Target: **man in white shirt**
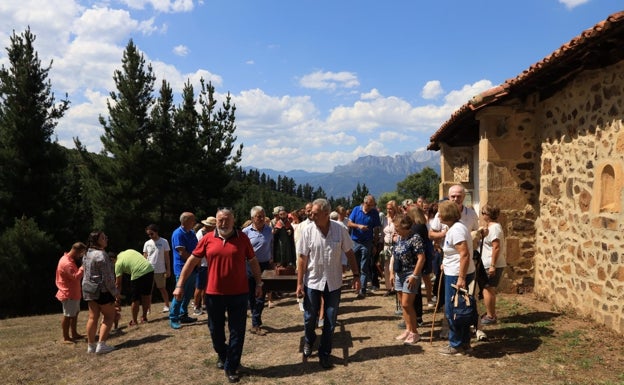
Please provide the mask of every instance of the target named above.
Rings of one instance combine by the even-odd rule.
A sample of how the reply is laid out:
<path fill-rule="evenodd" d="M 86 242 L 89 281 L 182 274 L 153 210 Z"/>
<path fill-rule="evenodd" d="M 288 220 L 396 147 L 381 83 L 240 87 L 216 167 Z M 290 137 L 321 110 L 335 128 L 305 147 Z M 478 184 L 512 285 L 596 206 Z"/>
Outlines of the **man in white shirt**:
<path fill-rule="evenodd" d="M 341 254 L 345 253 L 354 275 L 353 285 L 356 291 L 360 290 L 359 269 L 352 247 L 353 243 L 346 229 L 338 223 L 330 220 L 331 207 L 328 201 L 324 199 L 317 199 L 312 204 L 309 219 L 313 222 L 303 229 L 297 246 L 298 254 L 298 262 L 297 297 L 304 297 L 304 323 L 305 339 L 303 351 L 304 357 L 309 357 L 312 352 L 311 348 L 316 338 L 315 330 L 322 297 L 324 309 L 324 321 L 320 343 L 318 348 L 320 365 L 325 369 L 330 369 L 332 365 L 330 358 L 333 332 L 335 328 L 342 287 L 342 271 Z"/>
<path fill-rule="evenodd" d="M 166 286 L 166 281 L 171 274 L 170 257 L 170 246 L 167 240 L 159 236 L 159 230 L 158 226 L 154 224 L 150 224 L 145 228 L 146 233 L 150 239 L 144 243 L 143 250 L 143 255 L 152 265 L 154 269 L 154 284 L 160 292 L 164 302 L 163 312 L 169 312 L 169 297 Z"/>

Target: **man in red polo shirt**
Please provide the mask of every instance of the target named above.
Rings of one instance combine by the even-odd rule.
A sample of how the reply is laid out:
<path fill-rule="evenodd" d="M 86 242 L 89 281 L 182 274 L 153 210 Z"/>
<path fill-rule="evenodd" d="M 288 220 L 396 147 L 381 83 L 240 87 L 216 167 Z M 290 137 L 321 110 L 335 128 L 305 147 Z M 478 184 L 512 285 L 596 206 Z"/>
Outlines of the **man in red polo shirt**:
<path fill-rule="evenodd" d="M 217 367 L 224 370 L 229 382 L 238 382 L 240 377 L 237 371 L 239 366 L 243 348 L 245 334 L 249 286 L 247 278 L 246 265 L 248 261 L 256 283 L 255 294 L 257 298 L 262 295 L 261 271 L 249 238 L 241 231 L 237 231 L 234 227 L 235 219 L 233 211 L 228 208 L 222 208 L 217 211 L 216 217 L 217 223 L 217 231 L 205 234 L 185 263 L 173 294 L 177 298 L 182 298 L 184 283 L 188 276 L 205 256 L 208 263 L 208 280 L 205 299 L 208 316 L 208 325 L 214 349 L 219 357 Z M 230 336 L 229 343 L 226 344 L 225 327 L 226 311 Z"/>

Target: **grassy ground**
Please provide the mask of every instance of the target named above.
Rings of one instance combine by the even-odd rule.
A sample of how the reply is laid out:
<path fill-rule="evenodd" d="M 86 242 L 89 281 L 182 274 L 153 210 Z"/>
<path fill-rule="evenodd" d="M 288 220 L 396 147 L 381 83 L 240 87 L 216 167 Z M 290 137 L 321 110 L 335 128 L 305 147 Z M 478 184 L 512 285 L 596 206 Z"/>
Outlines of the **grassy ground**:
<path fill-rule="evenodd" d="M 404 346 L 396 342 L 398 317 L 394 315 L 394 298 L 383 297 L 381 291 L 363 300 L 356 300 L 353 292 L 347 290 L 343 292 L 332 357 L 336 366 L 328 372 L 320 368 L 316 351 L 307 362 L 302 362 L 302 316 L 294 297 L 288 295 L 270 309 L 266 308 L 263 317 L 267 336 L 246 334 L 241 383 L 268 384 L 355 384 L 390 383 L 463 384 L 624 384 L 624 337 L 570 314 L 555 311 L 529 294 L 519 295 L 500 295 L 499 300 L 499 323 L 484 328 L 489 337 L 487 341 L 473 342 L 474 352 L 471 356 L 446 357 L 436 351 L 447 342 L 436 338 L 429 342 L 434 311 L 427 309 L 424 316 L 426 325 L 419 330 L 424 340 L 416 346 Z M 204 315 L 195 323 L 176 331 L 170 330 L 165 313 L 151 314 L 150 323 L 128 328 L 129 308 L 124 308 L 119 332 L 108 341 L 119 349 L 104 356 L 87 355 L 85 342 L 67 345 L 61 343 L 60 314 L 0 320 L 0 377 L 5 384 L 215 384 L 226 383 L 224 372 L 215 368 L 217 357 L 212 349 Z M 84 311 L 79 314 L 79 331 L 83 334 L 88 312 Z M 437 337 L 440 317 L 438 313 L 434 329 Z M 163 304 L 154 304 L 154 310 L 160 310 Z"/>

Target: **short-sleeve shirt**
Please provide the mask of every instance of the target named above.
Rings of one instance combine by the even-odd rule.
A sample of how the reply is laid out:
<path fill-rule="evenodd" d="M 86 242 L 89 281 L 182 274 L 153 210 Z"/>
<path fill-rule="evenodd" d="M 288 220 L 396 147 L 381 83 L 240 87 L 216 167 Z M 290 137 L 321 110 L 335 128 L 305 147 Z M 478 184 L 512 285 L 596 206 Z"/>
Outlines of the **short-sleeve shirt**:
<path fill-rule="evenodd" d="M 173 261 L 174 275 L 179 276 L 185 263 L 185 259 L 182 259 L 177 249 L 177 247 L 181 246 L 185 247 L 186 251 L 190 254 L 194 250 L 198 243 L 198 241 L 194 231 L 190 230 L 186 231 L 181 225 L 173 232 L 172 236 L 171 245 L 173 257 Z"/>
<path fill-rule="evenodd" d="M 395 273 L 402 274 L 408 272 L 413 272 L 418 260 L 418 254 L 424 254 L 424 245 L 421 236 L 416 233 L 412 233 L 405 239 L 399 238 L 393 249 L 393 255 L 395 260 L 399 267 L 399 270 Z"/>
<path fill-rule="evenodd" d="M 300 254 L 308 257 L 304 280 L 308 288 L 324 291 L 326 284 L 330 292 L 341 288 L 342 284 L 342 265 L 341 256 L 353 248 L 353 242 L 349 236 L 348 231 L 340 224 L 334 221 L 330 220 L 330 226 L 326 237 L 313 222 L 302 230 L 301 237 L 298 242 L 297 248 Z"/>
<path fill-rule="evenodd" d="M 246 269 L 247 262 L 255 257 L 254 251 L 248 236 L 241 231 L 237 231 L 230 237 L 226 240 L 218 236 L 217 232 L 213 231 L 204 235 L 192 252 L 195 257 L 201 258 L 206 257 L 208 268 L 207 272 L 208 278 L 206 289 L 206 294 L 213 295 L 237 295 L 244 294 L 249 292 L 249 287 Z"/>
<path fill-rule="evenodd" d="M 147 254 L 147 260 L 152 264 L 155 273 L 166 273 L 165 255 L 165 251 L 170 251 L 169 242 L 164 238 L 160 237 L 156 240 L 150 239 L 146 241 L 143 248 L 143 252 Z"/>
<path fill-rule="evenodd" d="M 115 275 L 118 277 L 124 274 L 130 274 L 130 280 L 135 280 L 151 272 L 155 272 L 151 264 L 142 254 L 137 251 L 132 249 L 129 249 L 121 252 L 117 255 L 117 260 L 115 264 Z"/>
<path fill-rule="evenodd" d="M 499 252 L 495 268 L 501 268 L 506 266 L 505 247 L 505 239 L 502 227 L 500 223 L 492 222 L 488 227 L 488 234 L 483 240 L 483 247 L 481 257 L 483 264 L 484 268 L 487 269 L 491 266 L 492 254 L 492 242 L 495 240 L 499 240 Z"/>
<path fill-rule="evenodd" d="M 373 240 L 374 235 L 373 230 L 376 227 L 381 227 L 381 222 L 379 213 L 377 209 L 371 208 L 366 214 L 362 209 L 362 205 L 354 207 L 349 217 L 349 220 L 354 223 L 367 226 L 367 230 L 361 230 L 356 228 L 352 228 L 351 235 L 352 240 L 359 243 L 367 242 Z"/>
<path fill-rule="evenodd" d="M 456 222 L 449 228 L 444 240 L 443 249 L 444 256 L 443 260 L 444 272 L 446 276 L 459 276 L 460 262 L 460 255 L 454 246 L 464 241 L 467 243 L 469 265 L 467 272 L 469 274 L 475 272 L 475 265 L 472 257 L 473 251 L 472 241 L 470 232 L 462 222 Z"/>
<path fill-rule="evenodd" d="M 56 297 L 59 301 L 72 300 L 80 300 L 82 295 L 81 286 L 81 282 L 83 275 L 83 270 L 78 267 L 74 259 L 66 252 L 60 259 L 56 271 L 56 285 L 58 289 Z"/>
<path fill-rule="evenodd" d="M 260 263 L 268 262 L 272 259 L 273 247 L 273 233 L 271 227 L 267 225 L 263 226 L 262 230 L 258 231 L 253 225 L 249 225 L 242 230 L 248 237 L 255 252 L 256 257 Z"/>
<path fill-rule="evenodd" d="M 83 281 L 88 280 L 95 283 L 99 283 L 102 292 L 108 292 L 115 296 L 118 294 L 118 290 L 115 284 L 115 276 L 114 265 L 104 250 L 89 248 L 83 259 L 83 266 L 84 270 Z M 83 291 L 83 298 L 85 301 L 96 300 L 99 298 L 94 293 L 90 293 Z"/>

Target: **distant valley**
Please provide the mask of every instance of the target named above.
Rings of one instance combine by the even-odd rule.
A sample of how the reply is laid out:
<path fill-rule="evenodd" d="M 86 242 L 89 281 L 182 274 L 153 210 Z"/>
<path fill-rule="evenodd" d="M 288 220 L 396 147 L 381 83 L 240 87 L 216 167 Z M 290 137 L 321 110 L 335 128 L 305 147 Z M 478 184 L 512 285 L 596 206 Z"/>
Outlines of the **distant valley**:
<path fill-rule="evenodd" d="M 433 168 L 440 175 L 440 156 L 439 152 L 421 150 L 394 156 L 369 156 L 361 157 L 345 165 L 336 166 L 332 172 L 328 173 L 309 172 L 302 170 L 279 171 L 270 169 L 257 169 L 261 173 L 265 174 L 276 180 L 279 175 L 291 178 L 299 185 L 308 184 L 315 188 L 321 187 L 327 193 L 327 197 L 351 197 L 352 192 L 356 189 L 357 184 L 366 185 L 371 194 L 378 197 L 385 192 L 396 191 L 396 184 L 405 179 L 408 175 L 420 172 L 425 167 Z M 254 167 L 245 167 L 246 170 L 255 169 Z"/>

